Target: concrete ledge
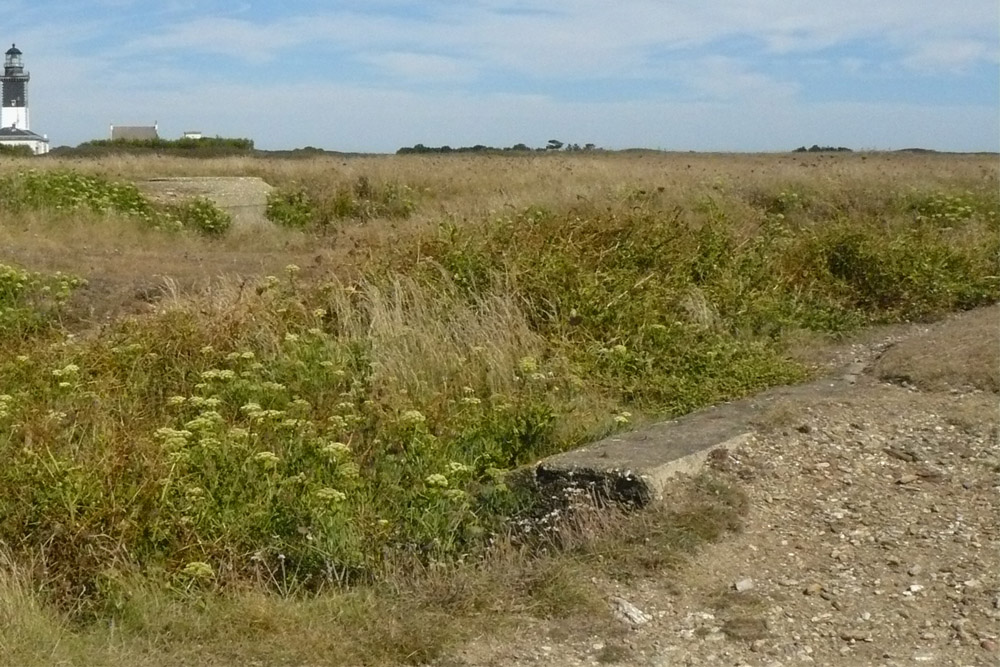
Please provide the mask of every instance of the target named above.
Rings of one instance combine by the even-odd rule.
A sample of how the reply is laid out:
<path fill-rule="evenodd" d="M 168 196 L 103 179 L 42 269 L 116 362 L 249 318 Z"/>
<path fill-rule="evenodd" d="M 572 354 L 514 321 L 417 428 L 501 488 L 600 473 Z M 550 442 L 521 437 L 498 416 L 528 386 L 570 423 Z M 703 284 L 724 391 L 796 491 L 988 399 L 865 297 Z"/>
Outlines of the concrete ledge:
<path fill-rule="evenodd" d="M 777 387 L 747 399 L 710 407 L 673 420 L 655 424 L 632 432 L 619 434 L 561 454 L 544 459 L 520 474 L 519 479 L 531 484 L 541 493 L 556 496 L 572 490 L 582 490 L 599 499 L 641 506 L 660 498 L 672 478 L 680 474 L 697 474 L 712 451 L 721 448 L 734 448 L 746 444 L 753 435 L 753 423 L 767 407 L 779 400 L 807 395 L 813 398 L 840 393 L 855 384 L 862 369 L 852 367 L 836 377 L 802 385 Z"/>
<path fill-rule="evenodd" d="M 265 214 L 268 194 L 274 189 L 259 177 L 164 177 L 138 182 L 137 187 L 148 197 L 159 204 L 178 204 L 196 197 L 205 197 L 230 214 L 236 226 L 269 224 Z"/>
<path fill-rule="evenodd" d="M 564 494 L 571 489 L 580 489 L 597 498 L 631 505 L 642 506 L 660 498 L 672 478 L 682 474 L 695 474 L 701 470 L 711 451 L 722 447 L 729 448 L 741 446 L 749 440 L 751 433 L 734 424 L 732 429 L 717 423 L 718 428 L 701 431 L 703 422 L 679 420 L 660 424 L 650 429 L 600 441 L 586 447 L 551 457 L 540 462 L 534 467 L 534 484 L 547 494 Z"/>

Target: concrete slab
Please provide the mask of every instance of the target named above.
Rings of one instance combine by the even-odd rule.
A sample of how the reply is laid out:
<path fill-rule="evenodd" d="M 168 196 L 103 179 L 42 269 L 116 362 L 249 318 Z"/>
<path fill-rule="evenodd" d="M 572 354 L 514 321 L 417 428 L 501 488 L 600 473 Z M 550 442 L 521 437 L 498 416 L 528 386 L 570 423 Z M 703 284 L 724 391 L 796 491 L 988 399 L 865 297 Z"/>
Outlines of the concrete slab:
<path fill-rule="evenodd" d="M 209 199 L 232 216 L 234 226 L 241 226 L 259 224 L 269 224 L 265 214 L 268 195 L 274 188 L 258 177 L 171 177 L 169 178 L 154 178 L 136 184 L 141 192 L 155 202 L 162 204 L 178 204 L 197 197 L 203 197 Z"/>
<path fill-rule="evenodd" d="M 736 448 L 746 443 L 753 433 L 752 423 L 770 406 L 779 401 L 808 396 L 814 398 L 834 395 L 851 387 L 858 379 L 861 368 L 847 367 L 838 376 L 807 384 L 775 388 L 747 399 L 718 405 L 675 419 L 630 432 L 616 435 L 580 448 L 544 459 L 533 466 L 526 476 L 538 491 L 547 495 L 561 495 L 572 489 L 581 489 L 600 499 L 641 506 L 661 497 L 671 479 L 680 474 L 693 474 L 699 471 L 713 450 L 721 448 Z"/>

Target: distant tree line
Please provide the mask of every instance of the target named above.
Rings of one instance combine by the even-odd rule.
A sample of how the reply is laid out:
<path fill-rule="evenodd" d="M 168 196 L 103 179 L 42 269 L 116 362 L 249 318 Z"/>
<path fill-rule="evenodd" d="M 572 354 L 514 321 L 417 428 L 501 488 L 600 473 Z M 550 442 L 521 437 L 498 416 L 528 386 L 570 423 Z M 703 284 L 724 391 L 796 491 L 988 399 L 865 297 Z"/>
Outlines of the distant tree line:
<path fill-rule="evenodd" d="M 74 148 L 61 147 L 54 152 L 69 154 L 84 155 L 124 152 L 132 153 L 157 152 L 196 156 L 214 156 L 249 153 L 254 151 L 253 139 L 217 137 L 196 138 L 185 137 L 174 140 L 160 138 L 154 139 L 132 139 L 94 140 L 83 143 Z"/>
<path fill-rule="evenodd" d="M 523 143 L 519 143 L 508 147 L 495 147 L 479 144 L 473 146 L 453 147 L 446 145 L 437 147 L 424 145 L 419 143 L 413 146 L 399 148 L 396 153 L 400 155 L 409 154 L 438 154 L 461 153 L 510 152 L 543 152 L 564 150 L 569 151 L 589 151 L 600 150 L 594 143 L 587 143 L 582 146 L 576 143 L 566 144 L 560 140 L 552 139 L 545 146 L 533 148 Z"/>
<path fill-rule="evenodd" d="M 801 146 L 792 152 L 853 152 L 851 148 L 844 147 L 822 146 L 814 145 L 808 148 Z"/>

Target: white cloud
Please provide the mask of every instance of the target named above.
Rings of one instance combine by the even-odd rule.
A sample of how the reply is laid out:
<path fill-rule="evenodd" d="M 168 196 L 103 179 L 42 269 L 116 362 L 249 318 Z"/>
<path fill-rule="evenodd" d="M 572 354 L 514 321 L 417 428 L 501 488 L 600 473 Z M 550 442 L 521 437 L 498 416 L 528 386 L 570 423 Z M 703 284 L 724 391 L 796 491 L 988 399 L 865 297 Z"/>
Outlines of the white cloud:
<path fill-rule="evenodd" d="M 750 69 L 738 59 L 720 56 L 708 56 L 673 69 L 674 73 L 702 98 L 710 100 L 724 100 L 728 101 L 749 99 L 772 100 L 791 98 L 796 92 L 798 87 L 793 83 L 785 82 Z"/>
<path fill-rule="evenodd" d="M 476 78 L 477 68 L 473 63 L 466 60 L 433 54 L 409 52 L 391 51 L 390 52 L 361 54 L 359 59 L 373 65 L 389 76 L 401 78 L 411 83 L 442 81 L 453 83 L 470 81 Z"/>
<path fill-rule="evenodd" d="M 918 44 L 903 61 L 906 66 L 918 71 L 929 72 L 948 72 L 959 73 L 966 70 L 970 67 L 982 63 L 996 64 L 1000 58 L 997 47 L 983 41 L 968 39 L 947 39 L 945 40 L 932 40 Z"/>
<path fill-rule="evenodd" d="M 369 3 L 363 11 L 331 10 L 298 14 L 290 4 L 286 16 L 276 20 L 254 21 L 251 12 L 204 14 L 139 35 L 127 43 L 125 54 L 186 50 L 227 56 L 257 64 L 279 58 L 287 50 L 304 47 L 375 54 L 424 53 L 430 44 L 441 57 L 466 58 L 481 64 L 536 79 L 553 76 L 584 78 L 626 75 L 652 65 L 651 54 L 701 47 L 732 38 L 756 39 L 774 54 L 807 53 L 854 41 L 885 42 L 917 64 L 935 56 L 926 54 L 926 43 L 936 40 L 941 44 L 995 43 L 998 8 L 991 0 L 964 0 L 961 12 L 938 0 L 840 0 L 832 4 L 787 0 L 674 0 L 624 0 L 615 4 L 600 0 L 524 0 L 520 2 L 472 1 L 426 3 L 420 15 L 394 13 L 403 3 Z"/>

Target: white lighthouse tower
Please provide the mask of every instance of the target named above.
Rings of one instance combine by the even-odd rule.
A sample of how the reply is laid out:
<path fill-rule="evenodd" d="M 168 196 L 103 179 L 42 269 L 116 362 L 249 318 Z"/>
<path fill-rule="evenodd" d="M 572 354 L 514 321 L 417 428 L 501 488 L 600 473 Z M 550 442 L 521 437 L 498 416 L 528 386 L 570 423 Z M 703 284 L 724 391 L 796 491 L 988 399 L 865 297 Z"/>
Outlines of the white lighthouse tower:
<path fill-rule="evenodd" d="M 28 146 L 35 155 L 47 153 L 49 148 L 48 137 L 38 135 L 30 130 L 27 96 L 27 84 L 31 75 L 24 69 L 21 51 L 13 44 L 5 53 L 3 74 L 0 78 L 2 85 L 2 107 L 0 107 L 0 146 Z"/>

